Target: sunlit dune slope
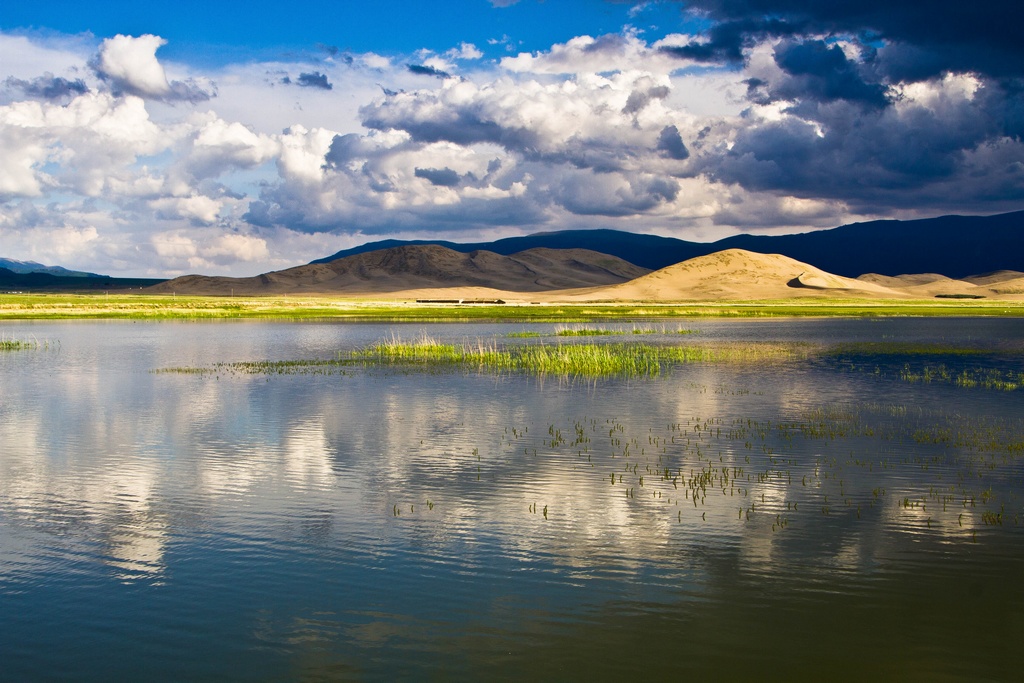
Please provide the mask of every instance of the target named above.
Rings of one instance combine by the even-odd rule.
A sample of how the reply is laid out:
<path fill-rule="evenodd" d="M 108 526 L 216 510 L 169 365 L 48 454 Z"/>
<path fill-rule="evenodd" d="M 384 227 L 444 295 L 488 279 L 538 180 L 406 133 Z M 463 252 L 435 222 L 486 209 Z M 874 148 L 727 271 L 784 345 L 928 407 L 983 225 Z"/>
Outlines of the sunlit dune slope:
<path fill-rule="evenodd" d="M 958 279 L 954 279 L 936 274 L 916 274 L 893 276 L 870 274 L 859 276 L 858 280 L 874 283 L 919 298 L 962 296 L 993 298 L 1007 298 L 1016 295 L 1024 294 L 1024 273 L 1013 271 L 998 271 L 998 272 Z"/>
<path fill-rule="evenodd" d="M 594 300 L 602 299 L 663 301 L 686 300 L 770 299 L 830 295 L 866 297 L 907 298 L 905 294 L 871 282 L 837 276 L 782 255 L 756 253 L 738 249 L 729 249 L 664 268 L 626 283 L 578 293 L 575 298 Z"/>

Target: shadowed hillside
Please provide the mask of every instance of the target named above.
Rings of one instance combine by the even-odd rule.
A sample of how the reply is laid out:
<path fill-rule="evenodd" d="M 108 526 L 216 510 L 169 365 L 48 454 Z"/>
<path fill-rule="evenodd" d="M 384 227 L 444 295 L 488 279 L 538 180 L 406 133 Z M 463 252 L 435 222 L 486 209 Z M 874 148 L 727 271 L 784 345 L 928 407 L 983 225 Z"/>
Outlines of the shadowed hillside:
<path fill-rule="evenodd" d="M 235 295 L 301 293 L 378 294 L 411 290 L 464 288 L 468 287 L 515 292 L 537 292 L 599 286 L 623 282 L 644 275 L 649 271 L 615 257 L 583 249 L 564 250 L 534 249 L 508 256 L 482 251 L 462 253 L 437 245 L 408 245 L 346 257 L 327 263 L 306 265 L 249 278 L 212 277 L 196 275 L 183 276 L 151 288 L 149 292 L 193 294 Z"/>
<path fill-rule="evenodd" d="M 139 278 L 115 278 L 103 276 L 62 276 L 44 272 L 17 273 L 5 268 L 0 268 L 0 290 L 7 291 L 62 292 L 80 292 L 138 290 L 165 281 L 161 279 Z"/>

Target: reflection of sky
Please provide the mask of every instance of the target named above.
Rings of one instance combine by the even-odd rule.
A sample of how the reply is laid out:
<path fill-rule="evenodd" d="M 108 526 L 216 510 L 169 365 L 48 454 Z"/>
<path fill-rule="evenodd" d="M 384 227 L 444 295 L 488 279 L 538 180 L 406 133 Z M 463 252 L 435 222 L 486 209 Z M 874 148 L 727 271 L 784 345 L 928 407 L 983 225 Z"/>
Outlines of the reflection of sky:
<path fill-rule="evenodd" d="M 654 604 L 671 603 L 680 595 L 723 596 L 733 576 L 800 572 L 813 586 L 840 571 L 867 575 L 912 556 L 917 544 L 964 544 L 1002 537 L 981 522 L 982 502 L 964 509 L 956 479 L 964 461 L 989 456 L 963 451 L 954 467 L 946 451 L 912 441 L 913 429 L 947 419 L 909 401 L 934 390 L 821 369 L 681 367 L 658 381 L 568 382 L 528 378 L 370 370 L 327 376 L 194 375 L 152 374 L 151 369 L 231 358 L 285 357 L 287 327 L 248 325 L 141 325 L 110 335 L 111 326 L 54 326 L 62 341 L 60 353 L 1 358 L 3 401 L 0 405 L 0 593 L 45 585 L 51 576 L 65 574 L 92 585 L 108 580 L 159 588 L 200 606 L 164 605 L 180 624 L 199 618 L 261 620 L 262 638 L 294 645 L 347 637 L 369 645 L 410 638 L 410 629 L 448 632 L 461 620 L 482 628 L 492 619 L 505 628 L 523 628 L 526 605 L 548 614 L 625 599 Z M 1021 438 L 1021 395 L 1002 396 L 1002 416 L 991 414 L 990 394 L 960 392 L 957 416 L 970 415 L 975 397 L 1003 439 Z M 380 327 L 308 326 L 295 327 L 310 356 L 328 357 L 339 339 L 384 337 Z M 977 492 L 992 484 L 998 502 L 1019 513 L 1021 467 L 1012 460 L 981 471 Z M 779 423 L 822 425 L 824 411 L 852 415 L 842 436 L 782 438 Z M 688 480 L 706 470 L 716 472 L 695 506 Z M 953 484 L 956 500 L 935 499 L 933 489 Z M 552 447 L 549 428 L 559 431 L 566 442 Z M 255 600 L 261 614 L 239 607 Z M 730 471 L 730 484 L 722 487 L 721 470 Z M 577 424 L 587 440 L 575 444 Z M 667 467 L 677 482 L 660 476 Z"/>

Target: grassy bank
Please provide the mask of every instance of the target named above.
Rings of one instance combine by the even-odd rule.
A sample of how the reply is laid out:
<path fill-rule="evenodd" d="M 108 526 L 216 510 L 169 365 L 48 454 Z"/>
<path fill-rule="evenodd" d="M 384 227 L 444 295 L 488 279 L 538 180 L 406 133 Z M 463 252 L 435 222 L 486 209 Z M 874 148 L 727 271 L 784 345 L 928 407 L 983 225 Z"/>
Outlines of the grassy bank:
<path fill-rule="evenodd" d="M 956 316 L 986 316 L 1015 317 L 1024 316 L 1024 302 L 1010 302 L 942 299 L 918 301 L 826 300 L 819 299 L 727 302 L 631 303 L 513 303 L 502 305 L 424 304 L 325 297 L 214 297 L 120 294 L 2 294 L 0 298 L 0 320 L 31 319 L 130 319 L 134 320 L 195 319 L 332 319 L 397 322 L 410 321 L 435 322 L 484 321 L 585 323 L 589 322 L 699 318 Z"/>

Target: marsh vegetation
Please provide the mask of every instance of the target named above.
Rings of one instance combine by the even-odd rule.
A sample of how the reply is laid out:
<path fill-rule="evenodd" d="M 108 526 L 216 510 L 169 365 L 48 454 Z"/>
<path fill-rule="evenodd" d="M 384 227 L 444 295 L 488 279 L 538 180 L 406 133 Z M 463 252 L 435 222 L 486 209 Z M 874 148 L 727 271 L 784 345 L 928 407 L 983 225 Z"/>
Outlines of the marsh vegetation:
<path fill-rule="evenodd" d="M 0 351 L 17 351 L 47 349 L 56 346 L 56 342 L 52 342 L 48 340 L 40 340 L 34 337 L 30 338 L 17 338 L 0 335 Z"/>

